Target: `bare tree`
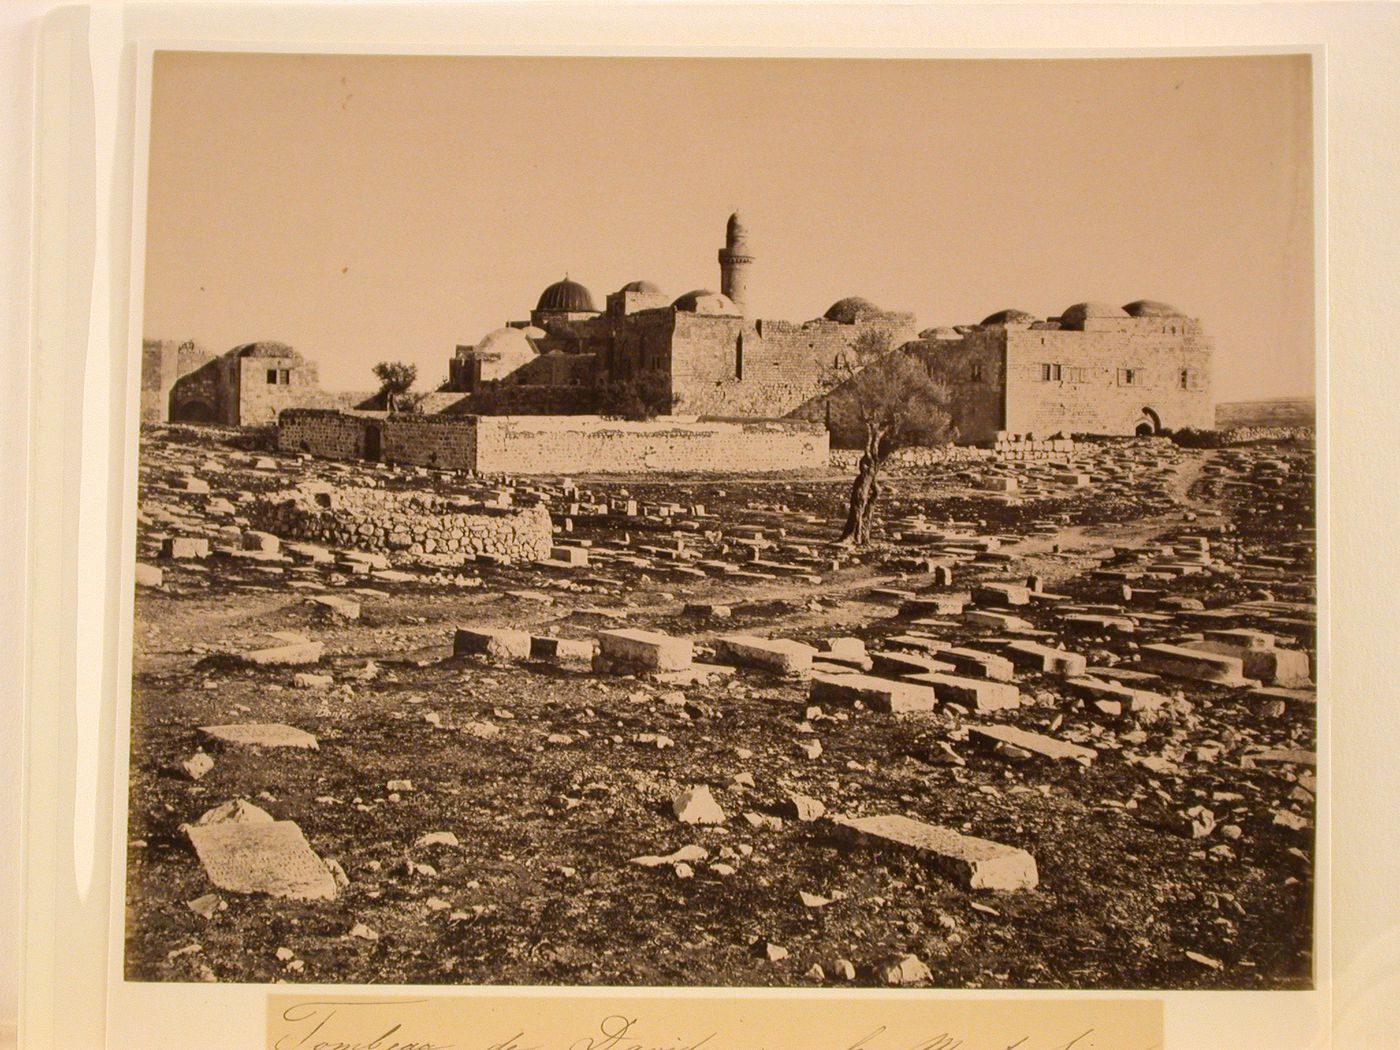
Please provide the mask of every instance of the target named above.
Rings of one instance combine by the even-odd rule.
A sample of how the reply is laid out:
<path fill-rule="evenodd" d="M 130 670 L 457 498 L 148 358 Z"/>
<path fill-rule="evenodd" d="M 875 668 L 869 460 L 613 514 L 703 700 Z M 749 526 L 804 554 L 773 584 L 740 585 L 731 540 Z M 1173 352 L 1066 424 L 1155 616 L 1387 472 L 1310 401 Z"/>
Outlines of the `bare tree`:
<path fill-rule="evenodd" d="M 890 334 L 873 329 L 865 331 L 838 358 L 832 371 L 833 388 L 828 401 L 832 427 L 861 434 L 864 444 L 858 472 L 851 489 L 846 523 L 838 542 L 859 547 L 869 543 L 874 509 L 879 493 L 878 475 L 887 458 L 900 448 L 946 441 L 952 434 L 948 388 L 932 378 L 925 366 L 912 354 L 891 348 Z"/>
<path fill-rule="evenodd" d="M 400 362 L 380 362 L 374 366 L 373 373 L 381 384 L 377 397 L 384 405 L 386 410 L 391 413 L 398 411 L 401 405 L 407 400 L 406 396 L 417 377 L 416 365 Z M 406 407 L 412 408 L 411 402 Z"/>

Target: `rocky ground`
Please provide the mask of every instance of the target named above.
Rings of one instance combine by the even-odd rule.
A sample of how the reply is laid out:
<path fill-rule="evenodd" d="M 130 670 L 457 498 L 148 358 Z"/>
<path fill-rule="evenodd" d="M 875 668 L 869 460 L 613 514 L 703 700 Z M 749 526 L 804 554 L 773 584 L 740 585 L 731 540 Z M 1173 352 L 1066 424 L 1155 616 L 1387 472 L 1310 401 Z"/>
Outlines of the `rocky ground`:
<path fill-rule="evenodd" d="M 1080 447 L 1070 468 L 1044 463 L 931 467 L 884 480 L 876 546 L 856 554 L 832 546 L 850 477 L 483 479 L 273 455 L 227 430 L 152 427 L 143 435 L 128 835 L 127 978 L 168 981 L 669 985 L 927 984 L 956 988 L 1294 988 L 1311 986 L 1316 648 L 1312 449 L 1290 444 L 1195 452 L 1155 439 Z M 245 512 L 263 493 L 316 482 L 548 504 L 561 548 L 548 563 L 493 565 L 397 551 L 382 562 L 249 534 Z M 203 863 L 188 826 L 206 821 L 291 821 L 304 837 L 300 888 L 278 896 L 282 870 L 270 860 L 273 892 L 241 892 Z M 1032 889 L 977 889 L 936 851 L 848 838 L 837 819 L 898 815 L 1029 853 L 1038 881 Z M 965 649 L 957 675 L 997 671 L 1021 641 L 1084 658 L 1049 671 L 1020 655 L 993 698 L 926 685 L 898 658 Z M 694 666 L 673 671 L 587 662 L 596 639 L 624 627 L 690 640 Z M 580 644 L 550 656 L 453 654 L 456 629 L 511 628 Z M 718 638 L 735 634 L 796 641 L 796 670 L 733 665 Z M 894 714 L 850 686 L 861 673 L 939 695 L 926 711 Z M 315 748 L 246 745 L 200 728 L 285 724 L 311 735 Z M 1206 658 L 1196 678 L 1192 653 L 1241 656 L 1234 678 Z M 1000 725 L 1037 735 L 1001 743 L 979 731 Z"/>

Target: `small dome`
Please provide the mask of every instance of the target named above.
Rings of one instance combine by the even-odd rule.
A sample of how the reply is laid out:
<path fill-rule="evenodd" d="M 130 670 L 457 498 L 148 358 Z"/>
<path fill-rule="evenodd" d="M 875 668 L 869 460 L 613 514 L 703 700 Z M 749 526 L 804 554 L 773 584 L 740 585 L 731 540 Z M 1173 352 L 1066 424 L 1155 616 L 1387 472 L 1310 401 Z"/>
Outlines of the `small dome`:
<path fill-rule="evenodd" d="M 868 300 L 857 296 L 851 296 L 837 301 L 824 314 L 824 319 L 844 324 L 854 324 L 881 314 L 880 308 Z"/>
<path fill-rule="evenodd" d="M 624 285 L 619 291 L 623 293 L 627 293 L 664 294 L 661 288 L 651 281 L 643 280 L 636 280 Z"/>
<path fill-rule="evenodd" d="M 231 352 L 234 356 L 242 358 L 289 358 L 301 361 L 301 355 L 288 344 L 274 341 L 262 341 L 240 345 Z"/>
<path fill-rule="evenodd" d="M 954 328 L 947 326 L 938 326 L 923 330 L 918 333 L 919 339 L 926 341 L 934 341 L 945 340 L 956 341 L 961 339 L 962 335 Z"/>
<path fill-rule="evenodd" d="M 737 307 L 727 296 L 704 289 L 698 289 L 687 293 L 676 299 L 672 305 L 678 311 L 702 314 L 725 315 L 737 315 L 741 313 Z"/>
<path fill-rule="evenodd" d="M 540 296 L 536 309 L 540 312 L 597 312 L 592 296 L 587 287 L 566 278 L 547 287 Z"/>
<path fill-rule="evenodd" d="M 1025 311 L 1014 309 L 1004 309 L 984 318 L 980 325 L 984 327 L 1029 324 L 1036 322 L 1041 319 Z"/>
<path fill-rule="evenodd" d="M 1171 305 L 1163 302 L 1150 300 L 1138 300 L 1125 305 L 1122 309 L 1130 316 L 1137 318 L 1166 317 L 1180 317 L 1185 316 L 1182 311 Z"/>
<path fill-rule="evenodd" d="M 505 357 L 533 357 L 536 352 L 523 330 L 511 327 L 503 327 L 489 332 L 478 341 L 474 349 L 479 354 L 493 354 Z"/>
<path fill-rule="evenodd" d="M 728 239 L 732 241 L 741 241 L 746 239 L 748 231 L 744 221 L 738 212 L 731 214 L 727 222 L 726 233 Z"/>
<path fill-rule="evenodd" d="M 548 338 L 548 333 L 543 329 L 534 325 L 528 325 L 519 329 L 525 337 L 531 341 Z"/>
<path fill-rule="evenodd" d="M 1121 308 L 1107 303 L 1089 301 L 1076 304 L 1063 311 L 1059 319 L 1061 329 L 1082 330 L 1085 320 L 1092 319 L 1126 318 L 1128 314 Z"/>

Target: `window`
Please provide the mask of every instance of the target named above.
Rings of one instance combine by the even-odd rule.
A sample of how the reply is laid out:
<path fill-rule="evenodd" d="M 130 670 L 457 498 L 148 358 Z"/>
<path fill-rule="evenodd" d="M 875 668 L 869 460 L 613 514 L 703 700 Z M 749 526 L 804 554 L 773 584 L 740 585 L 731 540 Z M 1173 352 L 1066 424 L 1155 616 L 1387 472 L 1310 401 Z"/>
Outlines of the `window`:
<path fill-rule="evenodd" d="M 1131 368 L 1120 368 L 1118 371 L 1118 384 L 1121 386 L 1133 386 L 1140 385 L 1140 381 L 1142 373 L 1141 369 Z"/>
<path fill-rule="evenodd" d="M 1058 364 L 1042 363 L 1040 379 L 1047 382 L 1052 381 L 1060 381 L 1062 378 L 1062 366 Z"/>
<path fill-rule="evenodd" d="M 284 369 L 279 371 L 279 385 L 289 385 L 290 381 L 290 370 Z"/>
<path fill-rule="evenodd" d="M 277 369 L 273 368 L 266 371 L 266 382 L 270 385 L 289 385 L 290 379 L 290 370 L 286 369 Z"/>
<path fill-rule="evenodd" d="M 979 363 L 973 363 L 970 369 L 970 382 L 980 382 L 983 378 L 983 366 Z"/>
<path fill-rule="evenodd" d="M 1067 378 L 1070 383 L 1088 383 L 1090 370 L 1086 367 L 1072 367 L 1067 370 L 1068 374 Z"/>
<path fill-rule="evenodd" d="M 277 383 L 277 374 L 278 370 L 274 369 L 268 369 L 266 375 L 266 380 L 269 385 L 273 385 Z"/>

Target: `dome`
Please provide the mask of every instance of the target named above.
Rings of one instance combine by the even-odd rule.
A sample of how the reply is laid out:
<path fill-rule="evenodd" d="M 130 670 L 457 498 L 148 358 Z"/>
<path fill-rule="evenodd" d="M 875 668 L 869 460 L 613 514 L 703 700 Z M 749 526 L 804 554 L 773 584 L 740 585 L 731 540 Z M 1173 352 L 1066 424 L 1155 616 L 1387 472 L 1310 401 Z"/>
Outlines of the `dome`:
<path fill-rule="evenodd" d="M 940 326 L 921 330 L 918 334 L 919 339 L 926 341 L 949 340 L 956 341 L 962 338 L 961 334 L 954 328 L 946 326 Z"/>
<path fill-rule="evenodd" d="M 1005 309 L 990 315 L 982 320 L 981 325 L 985 327 L 1035 323 L 1041 319 L 1025 311 L 1014 309 Z"/>
<path fill-rule="evenodd" d="M 543 329 L 534 325 L 529 325 L 518 329 L 527 339 L 531 341 L 548 338 L 548 333 Z"/>
<path fill-rule="evenodd" d="M 1082 330 L 1085 321 L 1089 319 L 1101 319 L 1124 318 L 1129 315 L 1122 309 L 1107 303 L 1090 301 L 1078 303 L 1066 309 L 1058 319 L 1062 329 Z"/>
<path fill-rule="evenodd" d="M 537 312 L 597 312 L 592 295 L 586 287 L 567 278 L 549 286 L 542 292 L 536 308 Z"/>
<path fill-rule="evenodd" d="M 731 214 L 727 222 L 726 233 L 727 239 L 731 241 L 742 241 L 746 239 L 748 231 L 745 223 L 739 213 L 735 212 Z"/>
<path fill-rule="evenodd" d="M 479 340 L 474 349 L 479 354 L 491 354 L 506 357 L 533 357 L 536 352 L 523 330 L 511 327 L 504 327 L 489 332 Z"/>
<path fill-rule="evenodd" d="M 844 324 L 853 324 L 881 314 L 881 309 L 868 300 L 857 296 L 852 296 L 837 301 L 824 314 L 824 319 Z"/>
<path fill-rule="evenodd" d="M 1150 300 L 1138 300 L 1125 305 L 1122 309 L 1130 316 L 1137 318 L 1166 317 L 1181 317 L 1185 316 L 1182 311 L 1171 305 L 1163 302 Z"/>
<path fill-rule="evenodd" d="M 701 314 L 726 315 L 738 315 L 742 312 L 727 296 L 704 289 L 698 289 L 687 293 L 674 301 L 673 308 L 679 311 Z"/>
<path fill-rule="evenodd" d="M 274 341 L 262 341 L 240 345 L 232 351 L 233 356 L 241 358 L 291 358 L 300 361 L 302 356 L 288 344 Z"/>
<path fill-rule="evenodd" d="M 659 295 L 664 294 L 661 288 L 651 281 L 643 280 L 636 280 L 624 285 L 619 291 L 622 293 L 636 293 L 655 294 Z"/>

